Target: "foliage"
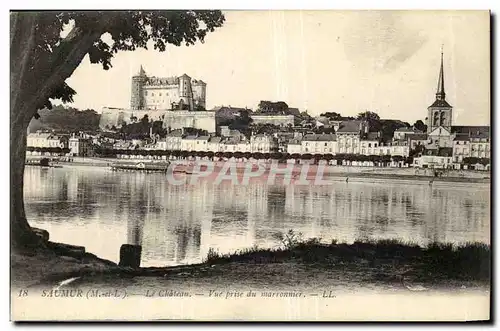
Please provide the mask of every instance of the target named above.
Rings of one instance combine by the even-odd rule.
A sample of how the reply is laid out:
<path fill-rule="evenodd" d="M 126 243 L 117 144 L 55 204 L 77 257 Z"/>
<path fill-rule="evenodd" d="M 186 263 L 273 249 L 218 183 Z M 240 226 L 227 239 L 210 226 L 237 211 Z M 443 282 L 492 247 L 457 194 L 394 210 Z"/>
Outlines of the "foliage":
<path fill-rule="evenodd" d="M 335 129 L 332 127 L 319 127 L 312 130 L 317 134 L 333 134 L 335 133 Z"/>
<path fill-rule="evenodd" d="M 148 41 L 152 41 L 154 50 L 165 51 L 168 43 L 176 46 L 187 45 L 192 45 L 199 41 L 203 42 L 206 35 L 222 25 L 225 19 L 220 11 L 76 11 L 59 12 L 55 11 L 34 12 L 12 13 L 11 20 L 14 29 L 21 28 L 15 24 L 26 22 L 32 23 L 35 28 L 33 37 L 36 44 L 33 48 L 25 50 L 30 53 L 28 66 L 31 70 L 30 81 L 43 83 L 47 81 L 46 74 L 50 75 L 61 67 L 66 66 L 69 72 L 48 88 L 37 104 L 37 108 L 46 108 L 51 109 L 52 105 L 49 99 L 60 99 L 64 102 L 71 102 L 76 92 L 64 82 L 87 53 L 91 63 L 100 63 L 105 71 L 112 67 L 111 60 L 118 51 L 130 51 L 139 48 L 148 48 Z M 75 63 L 70 64 L 65 60 L 76 48 L 83 53 L 74 59 Z M 100 37 L 107 32 L 113 41 L 108 44 Z M 68 35 L 63 37 L 61 33 L 69 26 L 73 26 Z M 14 30 L 10 38 L 15 38 L 18 31 Z"/>
<path fill-rule="evenodd" d="M 414 124 L 413 126 L 418 130 L 422 131 L 423 132 L 427 132 L 427 125 L 421 120 L 417 120 Z"/>
<path fill-rule="evenodd" d="M 296 232 L 292 229 L 290 229 L 285 233 L 279 233 L 278 237 L 281 243 L 285 249 L 291 249 L 299 245 L 303 241 L 303 237 L 302 233 L 298 232 Z"/>
<path fill-rule="evenodd" d="M 468 157 L 466 157 L 463 159 L 463 163 L 469 165 L 481 164 L 485 166 L 491 163 L 489 158 Z"/>
<path fill-rule="evenodd" d="M 357 119 L 360 120 L 374 121 L 380 121 L 380 117 L 377 113 L 369 111 L 365 111 L 365 112 L 360 113 L 357 115 Z"/>
<path fill-rule="evenodd" d="M 276 160 L 281 161 L 292 160 L 310 160 L 314 159 L 315 163 L 319 163 L 319 161 L 327 161 L 336 160 L 338 164 L 344 161 L 351 162 L 372 162 L 377 165 L 387 166 L 391 161 L 396 162 L 402 162 L 408 164 L 412 163 L 412 159 L 397 155 L 393 156 L 389 155 L 373 155 L 351 154 L 308 154 L 293 154 L 278 152 L 267 153 L 253 152 L 217 152 L 189 151 L 149 150 L 122 149 L 102 148 L 98 148 L 95 152 L 99 155 L 107 157 L 114 157 L 117 155 L 133 155 L 156 156 L 172 156 L 185 158 L 195 156 L 199 157 L 220 158 L 224 158 L 229 159 L 234 158 L 239 159 L 244 158 L 248 159 L 252 158 L 258 160 Z"/>
<path fill-rule="evenodd" d="M 279 263 L 297 261 L 322 265 L 329 268 L 333 265 L 348 265 L 359 268 L 361 261 L 366 262 L 362 269 L 368 276 L 375 273 L 379 277 L 385 274 L 388 280 L 401 282 L 397 275 L 401 273 L 416 278 L 433 283 L 437 280 L 484 281 L 490 281 L 491 263 L 491 247 L 481 243 L 473 243 L 457 246 L 447 243 L 432 243 L 425 247 L 395 239 L 387 239 L 375 240 L 371 239 L 355 240 L 353 244 L 339 243 L 335 239 L 329 244 L 322 244 L 320 238 L 312 238 L 305 240 L 292 238 L 291 242 L 283 247 L 271 249 L 260 249 L 256 246 L 238 251 L 232 254 L 221 254 L 211 248 L 204 263 L 217 264 L 233 262 L 260 263 Z M 367 268 L 378 269 L 376 273 L 367 272 Z M 295 234 L 292 229 L 287 232 Z"/>
<path fill-rule="evenodd" d="M 246 127 L 252 123 L 253 121 L 251 117 L 250 118 L 250 114 L 249 110 L 245 109 L 244 110 L 240 110 L 238 115 L 235 120 L 231 123 L 230 128 L 232 129 L 236 129 L 240 127 Z"/>
<path fill-rule="evenodd" d="M 226 119 L 222 121 L 220 125 L 225 125 L 229 127 L 229 129 L 233 130 L 237 130 L 244 134 L 244 135 L 248 136 L 252 133 L 249 127 L 252 123 L 253 121 L 251 117 L 250 118 L 250 114 L 249 110 L 244 109 L 239 111 L 238 116 L 237 116 L 233 119 Z"/>
<path fill-rule="evenodd" d="M 157 121 L 149 122 L 149 119 L 146 114 L 139 122 L 133 123 L 125 124 L 120 128 L 119 133 L 123 134 L 126 138 L 143 139 L 149 137 L 151 133 L 154 135 L 158 135 L 163 138 L 167 134 L 167 130 L 163 128 L 163 121 Z"/>
<path fill-rule="evenodd" d="M 402 127 L 409 127 L 408 123 L 397 120 L 381 120 L 380 123 L 380 128 L 382 139 L 383 141 L 388 142 L 386 141 L 391 141 L 394 136 L 394 132 L 398 129 Z"/>
<path fill-rule="evenodd" d="M 59 132 L 77 132 L 81 131 L 88 132 L 95 132 L 99 130 L 99 125 L 100 115 L 96 112 L 94 110 L 88 109 L 81 111 L 72 107 L 66 107 L 62 105 L 57 105 L 51 110 L 47 109 L 43 109 L 38 112 L 40 118 L 31 120 L 29 127 L 29 132 L 34 132 L 38 130 L 47 130 Z"/>
<path fill-rule="evenodd" d="M 43 245 L 31 229 L 27 220 L 24 206 L 23 185 L 24 165 L 26 154 L 26 134 L 31 119 L 40 117 L 37 111 L 44 108 L 53 109 L 51 99 L 72 102 L 76 92 L 65 82 L 87 55 L 92 64 L 100 63 L 105 71 L 111 67 L 111 61 L 116 52 L 134 50 L 138 48 L 148 48 L 148 42 L 156 50 L 165 51 L 168 43 L 177 46 L 194 44 L 198 41 L 203 42 L 208 33 L 223 25 L 225 18 L 220 11 L 135 11 L 124 11 L 34 11 L 10 12 L 10 116 L 11 120 L 10 133 L 10 144 L 11 166 L 11 182 L 13 189 L 11 195 L 11 242 L 14 247 L 21 249 Z M 110 42 L 105 41 L 104 34 Z"/>
<path fill-rule="evenodd" d="M 54 147 L 37 147 L 29 146 L 25 149 L 29 152 L 35 152 L 45 154 L 45 153 L 56 154 L 66 154 L 70 152 L 70 149 L 68 148 Z"/>
<path fill-rule="evenodd" d="M 274 102 L 270 101 L 264 101 L 264 100 L 259 102 L 257 112 L 262 113 L 282 114 L 286 114 L 289 107 L 285 102 L 281 101 Z"/>
<path fill-rule="evenodd" d="M 277 132 L 281 132 L 283 128 L 277 125 L 268 123 L 260 123 L 255 125 L 254 126 L 253 124 L 252 129 L 255 134 L 264 134 L 271 135 Z"/>
<path fill-rule="evenodd" d="M 343 116 L 339 113 L 335 112 L 324 112 L 326 113 L 321 113 L 320 116 L 328 118 L 329 120 L 340 121 L 344 121 L 355 120 L 355 118 L 351 116 Z"/>

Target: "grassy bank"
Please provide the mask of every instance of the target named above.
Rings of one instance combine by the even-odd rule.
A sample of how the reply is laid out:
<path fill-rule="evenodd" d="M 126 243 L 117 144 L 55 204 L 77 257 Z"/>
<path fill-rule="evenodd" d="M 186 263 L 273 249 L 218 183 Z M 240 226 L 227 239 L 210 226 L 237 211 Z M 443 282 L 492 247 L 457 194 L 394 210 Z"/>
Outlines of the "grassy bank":
<path fill-rule="evenodd" d="M 252 248 L 230 254 L 221 254 L 211 249 L 206 259 L 202 264 L 171 267 L 153 267 L 134 269 L 121 268 L 112 262 L 103 260 L 87 253 L 79 257 L 69 256 L 63 251 L 45 251 L 27 255 L 12 254 L 12 273 L 13 287 L 52 284 L 71 277 L 80 277 L 82 282 L 91 284 L 120 282 L 124 286 L 146 284 L 154 284 L 158 281 L 177 284 L 181 284 L 183 279 L 194 285 L 199 283 L 205 286 L 221 284 L 221 282 L 246 284 L 257 287 L 263 284 L 275 286 L 297 282 L 302 286 L 318 286 L 314 283 L 320 282 L 322 286 L 357 287 L 381 286 L 388 288 L 401 285 L 404 281 L 419 282 L 430 288 L 460 288 L 489 287 L 490 275 L 490 247 L 484 244 L 474 243 L 456 247 L 450 244 L 434 244 L 424 247 L 396 240 L 356 241 L 351 244 L 332 242 L 328 244 L 322 243 L 317 239 L 301 240 L 300 236 L 291 231 L 283 236 L 281 248 L 271 249 Z"/>
<path fill-rule="evenodd" d="M 213 250 L 210 251 L 205 263 L 210 265 L 217 264 L 239 263 L 258 264 L 294 262 L 299 263 L 321 265 L 325 268 L 346 268 L 350 267 L 376 270 L 381 271 L 375 277 L 390 278 L 397 275 L 417 278 L 421 281 L 430 282 L 452 280 L 459 280 L 487 282 L 490 278 L 490 246 L 479 243 L 472 243 L 456 247 L 451 244 L 434 243 L 426 247 L 421 247 L 417 245 L 396 240 L 356 241 L 352 244 L 340 243 L 322 244 L 317 238 L 276 249 L 260 249 L 256 247 L 231 254 L 220 254 Z"/>

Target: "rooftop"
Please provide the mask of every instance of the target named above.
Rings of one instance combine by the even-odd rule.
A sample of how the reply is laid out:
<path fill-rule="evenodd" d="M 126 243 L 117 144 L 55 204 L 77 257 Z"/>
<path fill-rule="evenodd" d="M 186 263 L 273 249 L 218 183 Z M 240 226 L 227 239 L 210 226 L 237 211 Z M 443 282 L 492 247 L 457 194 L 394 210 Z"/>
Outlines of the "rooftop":
<path fill-rule="evenodd" d="M 340 125 L 339 129 L 336 131 L 339 133 L 344 133 L 359 132 L 360 130 L 360 126 L 362 122 L 363 121 L 357 120 L 352 120 L 350 121 L 343 121 Z"/>
<path fill-rule="evenodd" d="M 220 143 L 222 139 L 221 137 L 211 137 L 209 142 L 212 143 Z"/>
<path fill-rule="evenodd" d="M 183 133 L 182 134 L 182 130 L 174 130 L 167 134 L 167 137 L 182 137 Z"/>
<path fill-rule="evenodd" d="M 452 106 L 445 100 L 435 100 L 431 106 L 428 107 L 444 107 L 451 108 Z"/>
<path fill-rule="evenodd" d="M 409 136 L 408 139 L 411 140 L 426 140 L 428 139 L 428 135 L 423 133 L 421 134 L 414 134 Z"/>
<path fill-rule="evenodd" d="M 302 139 L 302 141 L 336 141 L 336 135 L 334 134 L 306 134 Z"/>
<path fill-rule="evenodd" d="M 399 128 L 398 129 L 394 131 L 397 132 L 408 132 L 417 133 L 421 133 L 423 132 L 413 127 L 401 127 Z"/>
<path fill-rule="evenodd" d="M 454 141 L 469 141 L 470 139 L 471 138 L 467 135 L 463 134 L 461 134 L 457 135 L 454 139 Z"/>
<path fill-rule="evenodd" d="M 48 138 L 53 134 L 49 132 L 36 132 L 35 133 L 31 133 L 27 136 L 29 137 L 38 138 Z"/>

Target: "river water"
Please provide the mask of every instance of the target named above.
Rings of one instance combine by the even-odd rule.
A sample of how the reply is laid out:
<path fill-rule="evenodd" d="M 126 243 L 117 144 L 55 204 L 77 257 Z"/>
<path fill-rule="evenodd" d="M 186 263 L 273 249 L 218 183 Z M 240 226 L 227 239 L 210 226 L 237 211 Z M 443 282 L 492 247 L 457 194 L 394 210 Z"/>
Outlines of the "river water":
<path fill-rule="evenodd" d="M 215 186 L 212 180 L 198 181 L 197 185 L 171 185 L 162 174 L 156 174 L 113 172 L 105 168 L 93 167 L 70 167 L 46 169 L 35 167 L 25 167 L 25 192 L 26 212 L 32 226 L 48 230 L 52 241 L 85 246 L 87 251 L 118 263 L 120 246 L 125 243 L 142 244 L 143 248 L 141 266 L 166 266 L 201 262 L 211 248 L 225 254 L 254 246 L 265 247 L 278 247 L 280 243 L 279 235 L 291 229 L 305 238 L 317 237 L 328 243 L 335 239 L 340 242 L 351 242 L 357 239 L 395 238 L 423 245 L 433 242 L 448 242 L 458 244 L 469 242 L 490 243 L 490 184 L 435 182 L 431 185 L 424 181 L 365 179 L 352 179 L 347 183 L 339 178 L 330 185 L 317 186 L 279 185 L 270 186 L 263 182 L 255 182 L 248 185 L 234 185 L 227 181 Z"/>

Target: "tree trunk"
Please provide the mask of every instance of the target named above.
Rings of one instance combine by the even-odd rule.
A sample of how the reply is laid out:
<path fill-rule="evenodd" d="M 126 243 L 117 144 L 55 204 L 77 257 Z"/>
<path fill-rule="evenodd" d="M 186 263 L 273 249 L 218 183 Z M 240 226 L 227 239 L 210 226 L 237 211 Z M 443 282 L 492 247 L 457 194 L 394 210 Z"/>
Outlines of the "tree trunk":
<path fill-rule="evenodd" d="M 33 53 L 35 45 L 34 36 L 37 18 L 36 15 L 25 15 L 11 14 L 11 32 L 10 37 L 11 71 L 10 81 L 11 85 L 10 124 L 10 166 L 11 170 L 10 179 L 11 194 L 10 215 L 11 245 L 13 249 L 21 249 L 38 245 L 37 237 L 31 230 L 26 218 L 23 200 L 23 184 L 25 157 L 27 128 L 32 117 L 36 109 L 32 109 L 31 116 L 23 101 L 23 93 L 26 89 L 25 77 L 30 76 L 29 63 L 29 58 Z"/>
<path fill-rule="evenodd" d="M 11 231 L 11 245 L 13 249 L 32 247 L 37 247 L 41 242 L 31 229 L 25 215 L 23 196 L 23 183 L 26 146 L 27 129 L 31 120 L 44 100 L 50 98 L 53 90 L 65 82 L 81 62 L 91 46 L 102 35 L 102 30 L 85 31 L 80 28 L 75 27 L 60 45 L 53 50 L 52 54 L 43 56 L 37 51 L 36 38 L 36 29 L 40 14 L 25 12 L 23 13 L 12 13 L 10 17 L 10 44 L 11 66 L 10 84 L 11 91 L 10 116 L 11 124 L 10 128 L 11 180 L 11 215 L 10 219 Z"/>
<path fill-rule="evenodd" d="M 38 246 L 41 242 L 31 229 L 27 221 L 24 208 L 23 191 L 23 184 L 26 143 L 26 129 L 19 129 L 25 126 L 16 119 L 11 120 L 10 140 L 11 160 L 10 164 L 11 170 L 11 176 L 10 180 L 11 194 L 10 220 L 11 228 L 11 241 L 13 249 L 25 249 Z"/>

